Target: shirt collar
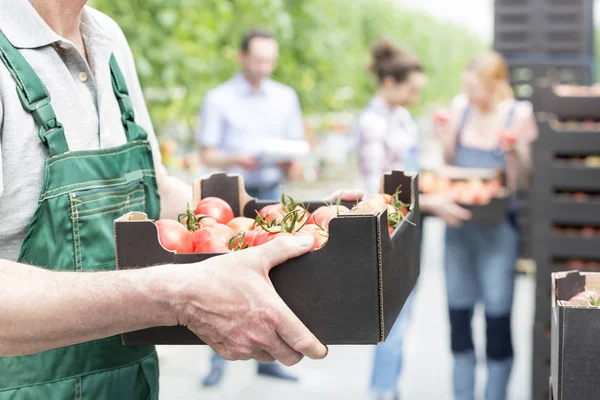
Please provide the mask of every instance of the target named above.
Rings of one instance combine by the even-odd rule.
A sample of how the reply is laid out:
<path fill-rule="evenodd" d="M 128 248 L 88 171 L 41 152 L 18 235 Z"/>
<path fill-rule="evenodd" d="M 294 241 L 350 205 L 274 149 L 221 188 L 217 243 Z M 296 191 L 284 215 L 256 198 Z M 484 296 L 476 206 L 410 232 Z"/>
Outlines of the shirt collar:
<path fill-rule="evenodd" d="M 57 42 L 66 41 L 49 27 L 28 0 L 0 0 L 0 29 L 12 45 L 17 48 L 30 49 L 43 47 Z M 106 34 L 101 31 L 93 17 L 89 13 L 88 6 L 85 6 L 82 15 L 81 27 L 82 33 L 91 36 L 97 36 L 106 37 Z"/>
<path fill-rule="evenodd" d="M 246 79 L 240 72 L 234 76 L 233 80 L 238 90 L 244 95 L 267 95 L 269 92 L 271 84 L 271 80 L 268 78 L 262 79 L 260 87 L 258 91 L 259 92 L 255 92 L 248 81 Z"/>

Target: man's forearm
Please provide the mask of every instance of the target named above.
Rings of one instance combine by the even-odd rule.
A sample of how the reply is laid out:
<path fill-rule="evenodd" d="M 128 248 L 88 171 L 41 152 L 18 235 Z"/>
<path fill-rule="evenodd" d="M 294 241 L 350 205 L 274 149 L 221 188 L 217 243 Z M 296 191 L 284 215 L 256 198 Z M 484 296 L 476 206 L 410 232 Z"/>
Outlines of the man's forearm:
<path fill-rule="evenodd" d="M 28 354 L 107 337 L 125 332 L 154 326 L 175 325 L 178 321 L 169 304 L 173 295 L 166 284 L 162 285 L 165 266 L 141 270 L 98 272 L 56 272 L 0 259 L 0 357 Z"/>
<path fill-rule="evenodd" d="M 238 164 L 238 155 L 228 154 L 223 152 L 217 149 L 211 148 L 202 148 L 201 153 L 201 160 L 203 164 L 213 168 L 227 169 Z"/>

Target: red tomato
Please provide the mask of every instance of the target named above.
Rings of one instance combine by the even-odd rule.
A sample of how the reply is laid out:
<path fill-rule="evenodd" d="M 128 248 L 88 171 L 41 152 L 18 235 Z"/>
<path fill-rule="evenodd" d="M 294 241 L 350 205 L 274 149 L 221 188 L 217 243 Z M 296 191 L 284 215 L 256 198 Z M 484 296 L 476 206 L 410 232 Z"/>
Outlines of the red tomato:
<path fill-rule="evenodd" d="M 595 236 L 595 230 L 593 226 L 586 226 L 582 228 L 582 232 L 581 232 L 584 237 L 590 238 Z"/>
<path fill-rule="evenodd" d="M 497 179 L 492 179 L 494 180 L 487 181 L 484 185 L 491 197 L 496 197 L 500 192 L 502 188 L 501 184 L 500 183 Z"/>
<path fill-rule="evenodd" d="M 491 200 L 491 196 L 488 190 L 487 189 L 482 187 L 478 190 L 474 191 L 473 196 L 473 204 L 478 205 L 485 205 L 489 204 Z"/>
<path fill-rule="evenodd" d="M 328 239 L 328 232 L 322 229 L 318 226 L 313 224 L 307 224 L 298 232 L 302 233 L 306 233 L 314 236 L 315 242 L 313 249 L 313 251 L 321 248 L 327 243 Z"/>
<path fill-rule="evenodd" d="M 588 195 L 584 192 L 577 192 L 573 194 L 573 199 L 577 202 L 584 202 L 588 200 Z"/>
<path fill-rule="evenodd" d="M 502 145 L 507 146 L 513 146 L 517 142 L 518 136 L 516 131 L 512 129 L 504 129 L 501 134 L 501 141 Z"/>
<path fill-rule="evenodd" d="M 577 259 L 573 260 L 568 260 L 566 264 L 569 269 L 574 270 L 584 270 L 586 266 L 586 264 L 583 260 Z"/>
<path fill-rule="evenodd" d="M 433 122 L 435 125 L 440 127 L 448 124 L 450 120 L 450 113 L 446 110 L 439 110 L 433 113 Z"/>
<path fill-rule="evenodd" d="M 586 300 L 589 301 L 592 306 L 596 306 L 596 307 L 600 305 L 600 292 L 599 292 L 595 290 L 588 290 L 581 292 L 574 296 L 569 299 L 569 303 L 576 299 Z"/>
<path fill-rule="evenodd" d="M 347 207 L 343 206 L 332 205 L 330 206 L 322 206 L 317 209 L 308 219 L 307 224 L 314 224 L 319 225 L 325 229 L 329 229 L 329 224 L 331 220 L 336 217 L 340 214 L 346 213 L 350 211 Z"/>
<path fill-rule="evenodd" d="M 280 204 L 274 204 L 272 205 L 268 205 L 263 207 L 259 212 L 259 216 L 266 221 L 270 223 L 275 220 L 278 224 L 282 220 L 286 213 L 282 205 Z"/>
<path fill-rule="evenodd" d="M 213 218 L 205 215 L 199 214 L 195 214 L 195 218 L 198 222 L 199 228 L 203 228 L 204 227 L 218 224 L 218 222 Z"/>
<path fill-rule="evenodd" d="M 202 242 L 211 238 L 217 238 L 221 240 L 226 243 L 236 234 L 228 226 L 220 224 L 215 225 L 211 225 L 193 232 L 191 234 L 192 241 L 194 248 Z"/>
<path fill-rule="evenodd" d="M 259 233 L 258 231 L 244 231 L 239 233 L 237 237 L 232 237 L 230 243 L 229 241 L 230 246 L 229 247 L 233 250 L 241 250 L 246 248 L 253 247 L 254 240 Z M 242 237 L 242 234 L 244 239 L 240 246 L 240 241 Z"/>
<path fill-rule="evenodd" d="M 232 229 L 234 233 L 238 233 L 242 231 L 251 231 L 253 228 L 255 222 L 253 219 L 244 217 L 236 217 L 227 223 L 227 226 Z"/>
<path fill-rule="evenodd" d="M 196 209 L 195 214 L 202 214 L 207 215 L 213 218 L 218 222 L 222 224 L 225 224 L 234 218 L 234 214 L 232 209 L 227 202 L 219 198 L 213 197 L 208 197 L 201 200 Z"/>
<path fill-rule="evenodd" d="M 159 239 L 160 242 L 165 249 L 179 253 L 191 253 L 193 249 L 192 241 L 186 227 L 177 221 L 168 219 L 160 219 L 155 222 L 158 229 Z"/>
<path fill-rule="evenodd" d="M 198 244 L 194 249 L 194 253 L 227 253 L 231 251 L 225 242 L 222 241 L 218 238 L 213 237 Z"/>
<path fill-rule="evenodd" d="M 276 230 L 272 232 L 268 232 L 264 230 L 262 230 L 262 231 L 258 233 L 254 239 L 253 243 L 253 247 L 259 246 L 264 244 L 276 238 L 278 234 L 282 234 L 281 232 Z"/>

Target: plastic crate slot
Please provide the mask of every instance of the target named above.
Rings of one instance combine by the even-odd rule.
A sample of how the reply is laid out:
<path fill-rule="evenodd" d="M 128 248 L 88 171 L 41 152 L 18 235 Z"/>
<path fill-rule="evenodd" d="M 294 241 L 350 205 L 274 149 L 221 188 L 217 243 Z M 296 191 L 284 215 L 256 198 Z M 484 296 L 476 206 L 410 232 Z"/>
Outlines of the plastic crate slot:
<path fill-rule="evenodd" d="M 499 41 L 512 42 L 518 42 L 527 41 L 529 36 L 526 31 L 522 31 L 524 32 L 500 32 L 497 36 L 499 40 Z"/>
<path fill-rule="evenodd" d="M 577 225 L 555 224 L 552 229 L 555 234 L 562 237 L 571 237 L 592 238 L 596 238 L 600 237 L 600 225 Z"/>
<path fill-rule="evenodd" d="M 573 8 L 578 8 L 583 7 L 585 0 L 546 0 L 546 3 L 549 5 L 563 6 Z"/>
<path fill-rule="evenodd" d="M 531 2 L 528 0 L 496 0 L 496 7 L 507 6 L 524 6 L 529 4 Z"/>
<path fill-rule="evenodd" d="M 556 271 L 573 270 L 583 271 L 588 272 L 600 272 L 600 259 L 580 258 L 555 258 L 552 263 L 553 267 Z"/>
<path fill-rule="evenodd" d="M 530 21 L 530 15 L 498 15 L 496 23 L 497 26 L 502 26 L 506 25 L 510 26 L 515 25 L 528 25 Z"/>
<path fill-rule="evenodd" d="M 600 155 L 598 154 L 590 153 L 598 150 L 593 149 L 587 154 L 568 154 L 558 153 L 554 155 L 554 159 L 556 163 L 562 166 L 580 167 L 595 168 L 600 168 Z"/>
<path fill-rule="evenodd" d="M 546 22 L 553 25 L 556 24 L 580 24 L 581 22 L 579 13 L 552 13 L 546 15 Z"/>
<path fill-rule="evenodd" d="M 596 202 L 600 204 L 600 191 L 578 190 L 569 189 L 567 190 L 560 188 L 554 188 L 554 195 L 557 200 L 572 201 L 576 203 L 585 204 L 585 203 Z"/>

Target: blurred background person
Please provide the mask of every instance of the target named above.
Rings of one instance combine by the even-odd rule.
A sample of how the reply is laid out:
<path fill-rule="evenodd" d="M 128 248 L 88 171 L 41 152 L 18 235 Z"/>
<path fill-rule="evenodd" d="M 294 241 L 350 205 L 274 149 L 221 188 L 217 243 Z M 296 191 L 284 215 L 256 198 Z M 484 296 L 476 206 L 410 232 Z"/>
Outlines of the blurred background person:
<path fill-rule="evenodd" d="M 249 196 L 261 199 L 276 199 L 280 197 L 280 185 L 291 170 L 297 170 L 299 164 L 293 160 L 275 163 L 261 163 L 261 152 L 270 146 L 274 139 L 304 140 L 304 127 L 300 103 L 296 92 L 291 88 L 270 78 L 275 68 L 279 52 L 277 41 L 271 32 L 263 29 L 254 29 L 243 35 L 239 59 L 242 70 L 232 78 L 206 94 L 200 115 L 201 126 L 197 135 L 197 140 L 201 147 L 201 161 L 204 165 L 243 175 Z"/>
<path fill-rule="evenodd" d="M 201 111 L 201 126 L 196 138 L 201 147 L 201 162 L 208 166 L 239 174 L 244 177 L 246 190 L 250 196 L 265 200 L 273 200 L 281 197 L 280 186 L 289 171 L 297 167 L 297 163 L 292 160 L 276 164 L 262 165 L 260 157 L 261 149 L 268 147 L 273 139 L 304 139 L 304 131 L 302 114 L 298 97 L 294 89 L 269 79 L 275 68 L 278 55 L 278 44 L 271 32 L 261 29 L 254 29 L 243 35 L 239 57 L 241 69 L 233 78 L 207 93 Z M 217 354 L 213 353 L 210 372 L 203 381 L 203 386 L 214 386 L 221 382 L 224 373 L 226 361 Z M 297 377 L 285 371 L 279 363 L 264 364 L 259 362 L 257 374 L 297 382 Z"/>
<path fill-rule="evenodd" d="M 359 118 L 358 127 L 358 153 L 360 172 L 366 195 L 379 193 L 382 174 L 394 170 L 401 170 L 414 173 L 420 170 L 419 130 L 406 107 L 419 102 L 421 93 L 427 81 L 426 75 L 418 59 L 410 52 L 385 39 L 380 39 L 373 44 L 370 71 L 377 77 L 379 84 L 377 92 Z M 411 293 L 384 344 L 377 346 L 371 374 L 370 397 L 377 400 L 391 400 L 398 399 L 398 390 L 397 385 L 402 368 L 403 350 L 403 341 L 408 325 L 411 307 L 414 296 Z M 420 198 L 421 211 L 434 213 L 440 216 L 449 224 L 457 226 L 470 217 L 470 212 L 456 205 L 448 195 L 425 195 Z M 417 222 L 422 235 L 422 220 Z"/>
<path fill-rule="evenodd" d="M 497 225 L 485 225 L 467 222 L 461 227 L 447 226 L 445 236 L 445 262 L 446 284 L 451 330 L 451 348 L 454 360 L 453 381 L 455 400 L 474 400 L 476 360 L 471 329 L 471 320 L 476 302 L 481 299 L 485 309 L 487 340 L 486 349 L 488 378 L 485 394 L 485 400 L 502 400 L 506 398 L 506 392 L 513 361 L 513 350 L 511 334 L 511 313 L 515 280 L 515 264 L 517 260 L 518 233 L 511 217 L 515 210 L 514 196 L 505 222 Z M 437 132 L 443 145 L 446 164 L 467 168 L 506 170 L 508 190 L 514 195 L 518 182 L 525 182 L 530 174 L 531 143 L 537 138 L 537 129 L 530 102 L 516 102 L 509 80 L 509 70 L 502 56 L 494 52 L 485 52 L 472 60 L 463 76 L 463 93 L 457 96 L 451 104 L 449 122 Z"/>

